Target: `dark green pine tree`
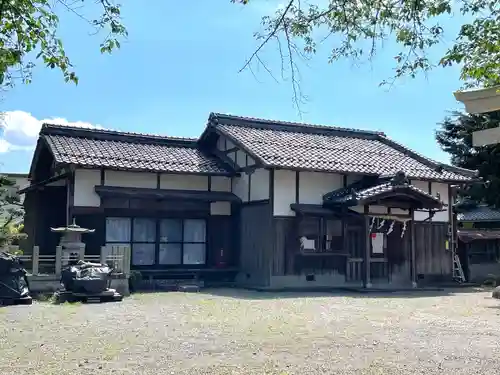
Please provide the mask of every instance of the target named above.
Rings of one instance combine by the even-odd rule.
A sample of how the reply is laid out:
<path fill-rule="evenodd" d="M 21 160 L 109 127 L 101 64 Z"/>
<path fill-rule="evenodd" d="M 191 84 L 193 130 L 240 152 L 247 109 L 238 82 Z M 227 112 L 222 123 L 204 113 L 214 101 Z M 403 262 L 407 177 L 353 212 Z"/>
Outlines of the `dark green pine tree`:
<path fill-rule="evenodd" d="M 22 233 L 22 223 L 24 211 L 20 202 L 20 198 L 15 187 L 15 181 L 7 176 L 5 175 L 0 175 L 0 248 L 6 245 L 14 244 L 26 236 Z"/>
<path fill-rule="evenodd" d="M 451 163 L 456 166 L 479 171 L 479 176 L 487 183 L 481 184 L 473 184 L 465 190 L 460 192 L 461 197 L 479 203 L 484 203 L 498 207 L 500 207 L 500 145 L 495 145 L 480 147 L 473 147 L 472 140 L 472 133 L 476 131 L 500 126 L 500 111 L 482 115 L 467 114 L 459 112 L 454 112 L 449 116 L 444 119 L 436 133 L 436 139 L 442 150 L 451 155 Z"/>

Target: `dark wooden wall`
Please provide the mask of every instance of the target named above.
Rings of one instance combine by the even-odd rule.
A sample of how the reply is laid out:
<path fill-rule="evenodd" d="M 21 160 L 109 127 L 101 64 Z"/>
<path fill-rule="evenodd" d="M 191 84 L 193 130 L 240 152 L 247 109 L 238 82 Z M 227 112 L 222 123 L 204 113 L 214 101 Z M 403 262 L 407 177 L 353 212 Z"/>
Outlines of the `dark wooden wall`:
<path fill-rule="evenodd" d="M 296 226 L 295 221 L 295 217 L 273 217 L 274 225 L 274 238 L 272 252 L 272 276 L 281 276 L 293 273 L 295 256 L 299 251 L 299 243 L 295 229 Z"/>
<path fill-rule="evenodd" d="M 235 243 L 233 234 L 236 229 L 234 223 L 232 216 L 210 216 L 208 220 L 207 232 L 208 238 L 208 243 L 207 266 L 218 266 L 221 262 L 230 267 L 237 266 L 238 259 L 237 244 Z"/>
<path fill-rule="evenodd" d="M 35 245 L 35 235 L 37 219 L 36 215 L 37 207 L 36 191 L 32 191 L 25 193 L 24 199 L 23 206 L 25 214 L 23 224 L 24 222 L 24 232 L 27 236 L 27 238 L 23 239 L 20 244 L 20 248 L 24 251 L 25 254 L 32 254 L 32 250 Z"/>
<path fill-rule="evenodd" d="M 273 258 L 272 250 L 273 234 L 272 206 L 267 202 L 263 203 L 242 205 L 239 216 L 240 220 L 239 240 L 240 244 L 240 258 L 239 265 L 242 279 L 242 283 L 258 286 L 267 286 L 269 283 Z"/>
<path fill-rule="evenodd" d="M 440 279 L 451 278 L 452 269 L 451 252 L 446 250 L 446 241 L 448 238 L 448 223 L 440 222 L 415 222 L 415 241 L 416 263 L 416 269 L 417 275 L 425 280 Z"/>
<path fill-rule="evenodd" d="M 94 214 L 75 214 L 74 217 L 76 224 L 83 228 L 95 229 L 94 233 L 85 234 L 82 236 L 82 240 L 86 245 L 85 249 L 85 253 L 89 255 L 100 255 L 101 247 L 105 245 L 105 216 L 101 213 L 96 213 Z"/>
<path fill-rule="evenodd" d="M 59 244 L 60 234 L 51 232 L 50 227 L 66 226 L 66 186 L 51 186 L 40 190 L 32 191 L 26 194 L 24 205 L 26 213 L 25 220 L 25 231 L 29 238 L 23 243 L 26 247 L 25 252 L 31 253 L 33 246 L 39 246 L 40 250 L 40 254 L 53 254 L 55 251 L 55 247 Z"/>

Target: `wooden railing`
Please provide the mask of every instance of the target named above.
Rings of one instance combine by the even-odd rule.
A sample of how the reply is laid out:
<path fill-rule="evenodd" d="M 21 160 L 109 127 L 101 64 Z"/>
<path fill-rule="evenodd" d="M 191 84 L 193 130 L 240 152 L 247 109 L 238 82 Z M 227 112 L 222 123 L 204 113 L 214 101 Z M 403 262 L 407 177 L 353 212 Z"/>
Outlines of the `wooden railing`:
<path fill-rule="evenodd" d="M 24 267 L 33 275 L 39 276 L 42 275 L 53 275 L 60 276 L 63 265 L 63 252 L 61 246 L 56 246 L 54 254 L 46 255 L 40 253 L 39 246 L 34 246 L 31 255 L 20 254 L 18 255 L 22 262 Z M 103 246 L 99 255 L 84 255 L 82 260 L 95 263 L 107 264 L 112 268 L 114 273 L 121 273 L 130 276 L 130 270 L 131 255 L 129 246 L 115 246 Z M 14 254 L 19 252 L 19 246 L 10 246 L 1 250 Z M 70 257 L 70 260 L 78 260 L 78 257 Z"/>

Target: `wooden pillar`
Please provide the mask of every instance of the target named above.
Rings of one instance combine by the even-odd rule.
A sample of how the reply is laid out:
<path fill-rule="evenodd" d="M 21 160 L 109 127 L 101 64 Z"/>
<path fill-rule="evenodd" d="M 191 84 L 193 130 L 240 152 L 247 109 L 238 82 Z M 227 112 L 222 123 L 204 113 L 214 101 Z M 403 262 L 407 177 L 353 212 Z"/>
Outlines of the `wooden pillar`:
<path fill-rule="evenodd" d="M 34 246 L 33 248 L 32 261 L 32 275 L 38 275 L 39 273 L 39 248 L 38 246 Z"/>
<path fill-rule="evenodd" d="M 62 266 L 62 246 L 58 246 L 56 247 L 55 264 L 55 273 L 58 278 L 61 274 Z"/>
<path fill-rule="evenodd" d="M 100 263 L 103 264 L 107 264 L 107 259 L 108 251 L 107 246 L 102 246 L 101 248 L 100 259 Z"/>
<path fill-rule="evenodd" d="M 66 180 L 66 225 L 70 225 L 72 222 L 73 211 L 74 201 L 74 172 L 73 170 Z"/>
<path fill-rule="evenodd" d="M 410 250 L 411 272 L 411 277 L 412 287 L 415 288 L 417 287 L 417 282 L 416 259 L 416 246 L 415 248 L 416 242 L 415 224 L 414 215 L 414 210 L 410 208 L 410 215 L 412 219 L 410 221 Z"/>
<path fill-rule="evenodd" d="M 371 288 L 372 286 L 370 272 L 371 274 L 371 264 L 370 260 L 371 256 L 371 244 L 370 217 L 366 215 L 366 212 L 369 206 L 365 206 L 365 244 L 364 265 L 365 265 L 364 286 L 366 288 Z"/>

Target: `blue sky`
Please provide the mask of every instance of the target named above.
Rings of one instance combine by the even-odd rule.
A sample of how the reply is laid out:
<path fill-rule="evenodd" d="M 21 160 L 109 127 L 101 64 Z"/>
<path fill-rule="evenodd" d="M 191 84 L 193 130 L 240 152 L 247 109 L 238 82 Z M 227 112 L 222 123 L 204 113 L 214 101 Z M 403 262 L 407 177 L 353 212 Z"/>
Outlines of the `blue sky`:
<path fill-rule="evenodd" d="M 279 0 L 255 0 L 247 7 L 233 4 L 228 0 L 213 1 L 193 0 L 188 2 L 157 0 L 148 0 L 148 7 L 137 1 L 126 1 L 123 6 L 124 20 L 130 35 L 114 55 L 100 55 L 99 49 L 100 36 L 90 36 L 88 27 L 76 17 L 63 14 L 61 30 L 67 52 L 76 68 L 80 79 L 79 85 L 65 84 L 59 72 L 40 68 L 34 70 L 33 84 L 25 86 L 20 84 L 4 94 L 0 110 L 6 112 L 0 143 L 1 172 L 28 172 L 34 146 L 42 120 L 50 120 L 62 123 L 92 124 L 112 129 L 179 136 L 199 136 L 211 111 L 247 116 L 377 130 L 427 156 L 442 161 L 448 161 L 448 156 L 440 151 L 434 139 L 434 131 L 448 111 L 462 108 L 451 93 L 460 87 L 459 72 L 456 68 L 438 68 L 426 76 L 401 80 L 391 87 L 379 87 L 379 82 L 392 76 L 393 58 L 398 51 L 389 42 L 370 64 L 355 66 L 349 61 L 327 64 L 329 44 L 320 45 L 318 54 L 306 65 L 300 67 L 302 91 L 308 96 L 308 102 L 302 106 L 302 118 L 293 104 L 290 81 L 276 83 L 262 68 L 254 70 L 255 76 L 249 71 L 237 73 L 257 45 L 252 33 L 259 30 L 261 16 L 274 10 L 279 4 Z M 274 45 L 269 45 L 261 56 L 279 77 L 279 55 Z M 458 26 L 444 21 L 454 29 Z M 453 35 L 444 35 L 452 41 Z"/>

